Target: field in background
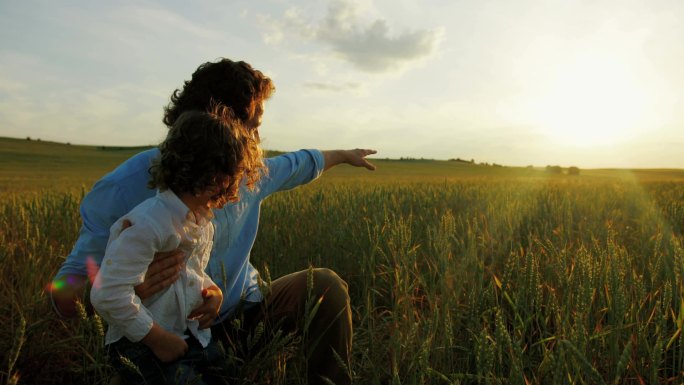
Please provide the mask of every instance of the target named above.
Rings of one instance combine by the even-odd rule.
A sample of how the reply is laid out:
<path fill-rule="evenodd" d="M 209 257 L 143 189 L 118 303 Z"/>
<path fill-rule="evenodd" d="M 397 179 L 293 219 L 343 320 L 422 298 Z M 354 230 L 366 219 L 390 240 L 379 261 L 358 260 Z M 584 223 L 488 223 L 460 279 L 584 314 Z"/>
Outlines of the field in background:
<path fill-rule="evenodd" d="M 536 169 L 481 166 L 457 162 L 377 160 L 377 173 L 340 166 L 309 186 L 272 196 L 264 203 L 260 231 L 252 256 L 253 264 L 275 277 L 313 265 L 335 269 L 350 285 L 355 328 L 352 372 L 362 384 L 540 384 L 563 383 L 594 384 L 682 383 L 684 379 L 684 305 L 682 294 L 684 287 L 684 172 L 680 170 L 581 170 L 581 176 L 551 175 Z M 111 373 L 105 359 L 99 320 L 93 316 L 74 321 L 56 320 L 47 305 L 44 289 L 76 238 L 79 229 L 78 202 L 96 179 L 139 149 L 111 149 L 0 139 L 0 299 L 0 323 L 0 380 L 9 383 L 107 383 Z M 289 348 L 267 347 L 259 361 L 237 365 L 234 383 L 300 383 L 301 356 L 295 344 Z M 285 366 L 284 355 L 293 357 Z"/>
<path fill-rule="evenodd" d="M 44 189 L 51 189 L 63 187 L 70 188 L 90 187 L 100 177 L 114 168 L 125 159 L 149 147 L 112 147 L 72 145 L 34 140 L 4 138 L 0 138 L 0 192 L 13 192 Z"/>
<path fill-rule="evenodd" d="M 42 141 L 0 137 L 0 192 L 34 191 L 44 189 L 88 189 L 103 175 L 131 156 L 150 147 L 119 147 L 72 145 L 68 144 Z M 505 167 L 475 164 L 455 161 L 373 159 L 378 168 L 375 173 L 365 173 L 351 167 L 345 166 L 338 167 L 327 173 L 325 183 L 343 181 L 349 182 L 390 183 L 398 181 L 407 182 L 417 182 L 427 180 L 443 180 L 490 177 L 529 178 L 564 178 L 568 175 L 550 175 L 541 167 L 536 168 L 520 167 Z M 684 181 L 684 169 L 594 169 L 581 171 L 579 178 L 587 177 L 645 181 Z M 276 155 L 280 152 L 267 152 L 267 155 Z"/>

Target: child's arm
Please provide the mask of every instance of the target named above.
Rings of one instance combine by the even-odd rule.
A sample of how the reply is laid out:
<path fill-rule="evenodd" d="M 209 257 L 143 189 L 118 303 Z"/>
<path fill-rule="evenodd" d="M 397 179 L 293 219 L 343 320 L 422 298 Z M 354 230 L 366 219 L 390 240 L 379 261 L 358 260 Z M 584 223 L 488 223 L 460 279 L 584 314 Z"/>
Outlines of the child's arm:
<path fill-rule="evenodd" d="M 199 322 L 199 329 L 204 329 L 212 326 L 214 320 L 218 317 L 221 307 L 223 299 L 223 294 L 219 287 L 215 284 L 208 274 L 203 270 L 207 267 L 203 260 L 202 269 L 203 267 L 202 286 L 202 298 L 204 299 L 203 303 L 192 311 L 188 317 L 191 319 L 196 318 Z M 206 258 L 208 261 L 208 256 Z"/>
<path fill-rule="evenodd" d="M 167 252 L 159 252 L 155 253 L 154 257 L 147 270 L 145 275 L 144 282 L 134 287 L 135 292 L 137 296 L 144 300 L 172 285 L 180 277 L 180 265 L 184 262 L 185 256 L 183 252 L 179 249 L 175 249 Z M 132 222 L 128 219 L 122 219 L 121 231 L 133 226 Z"/>
<path fill-rule="evenodd" d="M 191 319 L 196 318 L 199 322 L 199 329 L 204 329 L 212 326 L 214 320 L 218 317 L 223 299 L 223 293 L 217 285 L 214 284 L 202 290 L 202 296 L 204 300 L 203 304 L 193 310 L 188 317 Z"/>
<path fill-rule="evenodd" d="M 217 286 L 205 271 L 210 257 L 210 251 L 204 255 L 200 265 L 203 273 L 202 280 L 202 295 L 204 302 L 198 307 L 193 310 L 188 317 L 191 319 L 196 318 L 199 322 L 199 329 L 204 329 L 212 326 L 214 320 L 218 317 L 221 307 L 223 299 L 223 294 L 219 287 Z M 209 230 L 208 238 L 212 240 L 214 230 L 213 223 Z"/>
<path fill-rule="evenodd" d="M 151 313 L 142 304 L 140 298 L 134 293 L 134 286 L 140 284 L 143 280 L 148 266 L 152 260 L 155 253 L 163 249 L 163 244 L 166 243 L 156 225 L 150 221 L 139 219 L 136 225 L 122 231 L 117 238 L 112 240 L 107 247 L 100 269 L 94 282 L 91 292 L 91 301 L 96 311 L 106 320 L 108 324 L 121 330 L 126 337 L 133 342 L 138 342 L 148 335 L 154 324 Z"/>
<path fill-rule="evenodd" d="M 161 362 L 171 362 L 185 355 L 188 349 L 188 345 L 184 339 L 176 335 L 165 330 L 156 323 L 154 323 L 148 334 L 141 340 L 142 343 L 148 346 Z"/>

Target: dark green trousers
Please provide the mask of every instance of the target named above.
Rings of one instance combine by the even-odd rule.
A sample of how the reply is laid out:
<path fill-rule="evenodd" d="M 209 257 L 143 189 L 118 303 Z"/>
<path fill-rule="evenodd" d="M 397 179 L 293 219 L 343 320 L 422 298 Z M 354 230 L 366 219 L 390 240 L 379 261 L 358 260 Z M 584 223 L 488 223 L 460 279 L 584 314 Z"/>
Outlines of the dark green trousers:
<path fill-rule="evenodd" d="M 293 273 L 273 281 L 271 285 L 271 291 L 263 302 L 256 304 L 248 304 L 234 316 L 241 320 L 239 329 L 232 318 L 212 327 L 212 335 L 220 340 L 226 348 L 232 347 L 249 359 L 249 352 L 245 348 L 259 323 L 263 323 L 265 329 L 262 338 L 267 338 L 280 330 L 284 333 L 294 333 L 306 338 L 302 341 L 307 355 L 308 380 L 310 385 L 325 384 L 324 377 L 338 385 L 351 384 L 350 372 L 349 374 L 352 339 L 352 329 L 351 310 L 347 283 L 330 269 L 313 269 L 313 287 L 310 291 L 307 284 L 308 270 Z M 312 316 L 311 309 L 320 299 L 320 304 Z M 304 327 L 308 318 L 308 328 L 304 333 Z M 258 344 L 251 349 L 257 349 L 264 344 Z M 347 368 L 342 367 L 339 361 L 343 362 Z"/>

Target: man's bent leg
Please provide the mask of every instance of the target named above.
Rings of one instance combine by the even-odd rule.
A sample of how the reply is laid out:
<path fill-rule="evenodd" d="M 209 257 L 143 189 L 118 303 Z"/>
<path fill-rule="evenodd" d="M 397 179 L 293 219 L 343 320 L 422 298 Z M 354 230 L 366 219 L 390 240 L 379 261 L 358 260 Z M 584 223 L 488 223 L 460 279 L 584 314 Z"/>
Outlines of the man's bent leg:
<path fill-rule="evenodd" d="M 264 302 L 248 309 L 238 316 L 242 320 L 241 331 L 233 328 L 231 319 L 213 327 L 211 332 L 225 344 L 239 351 L 246 346 L 247 337 L 259 323 L 263 322 L 267 331 L 272 332 L 279 329 L 286 333 L 295 332 L 300 335 L 305 334 L 303 329 L 307 315 L 307 300 L 312 309 L 321 297 L 321 302 L 309 324 L 304 345 L 308 358 L 308 370 L 309 384 L 323 384 L 322 375 L 338 385 L 351 383 L 349 371 L 351 354 L 352 336 L 351 308 L 348 293 L 348 286 L 336 273 L 328 269 L 313 269 L 313 288 L 309 291 L 308 285 L 308 270 L 293 273 L 273 281 L 270 294 Z M 248 356 L 250 354 L 242 351 L 241 355 Z M 348 368 L 341 366 L 339 361 L 343 362 Z"/>
<path fill-rule="evenodd" d="M 303 327 L 307 317 L 313 316 L 306 332 L 305 348 L 308 356 L 308 375 L 310 384 L 323 384 L 321 376 L 326 377 L 336 384 L 349 384 L 351 380 L 349 371 L 350 365 L 352 338 L 352 330 L 351 309 L 347 283 L 331 269 L 313 269 L 313 286 L 310 291 L 307 284 L 309 270 L 297 272 L 280 278 L 272 282 L 270 295 L 266 301 L 266 321 L 270 324 L 281 322 L 286 329 L 290 325 L 296 325 L 298 332 L 304 334 Z M 307 310 L 311 312 L 320 298 L 321 302 L 314 314 L 305 314 Z M 347 365 L 345 369 L 339 361 Z M 306 308 L 309 300 L 309 309 Z"/>

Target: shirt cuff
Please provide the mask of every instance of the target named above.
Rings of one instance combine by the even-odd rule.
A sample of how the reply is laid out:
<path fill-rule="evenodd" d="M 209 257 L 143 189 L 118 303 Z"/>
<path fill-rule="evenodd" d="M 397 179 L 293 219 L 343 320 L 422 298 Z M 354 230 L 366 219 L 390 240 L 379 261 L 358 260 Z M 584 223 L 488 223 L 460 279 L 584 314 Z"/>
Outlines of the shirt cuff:
<path fill-rule="evenodd" d="M 306 149 L 302 151 L 308 152 L 312 158 L 314 162 L 315 166 L 315 174 L 312 180 L 317 178 L 321 176 L 324 170 L 325 166 L 325 162 L 324 157 L 321 151 L 317 149 Z"/>
<path fill-rule="evenodd" d="M 150 331 L 153 325 L 153 320 L 151 316 L 148 311 L 141 306 L 140 312 L 136 318 L 130 322 L 128 322 L 125 328 L 125 336 L 132 342 L 138 342 L 144 338 Z"/>

